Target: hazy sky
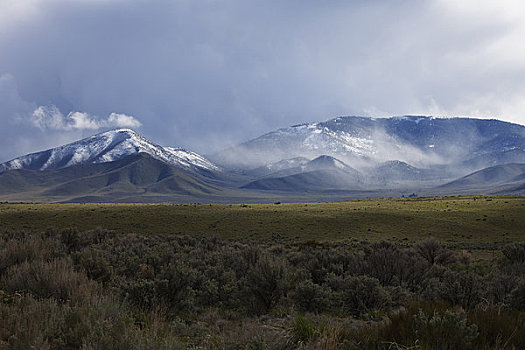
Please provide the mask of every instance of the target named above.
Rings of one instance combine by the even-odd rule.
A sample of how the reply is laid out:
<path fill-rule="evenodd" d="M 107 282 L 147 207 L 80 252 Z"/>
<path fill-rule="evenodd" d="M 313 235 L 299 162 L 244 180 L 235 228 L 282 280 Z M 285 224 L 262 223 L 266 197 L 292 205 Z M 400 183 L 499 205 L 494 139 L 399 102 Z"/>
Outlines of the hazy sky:
<path fill-rule="evenodd" d="M 525 1 L 446 0 L 440 1 L 330 1 L 308 0 L 271 1 L 169 0 L 0 0 L 0 161 L 61 144 L 114 127 L 130 127 L 162 145 L 184 147 L 205 154 L 259 135 L 277 128 L 308 121 L 320 121 L 343 115 L 383 116 L 412 114 L 489 117 L 525 124 Z"/>

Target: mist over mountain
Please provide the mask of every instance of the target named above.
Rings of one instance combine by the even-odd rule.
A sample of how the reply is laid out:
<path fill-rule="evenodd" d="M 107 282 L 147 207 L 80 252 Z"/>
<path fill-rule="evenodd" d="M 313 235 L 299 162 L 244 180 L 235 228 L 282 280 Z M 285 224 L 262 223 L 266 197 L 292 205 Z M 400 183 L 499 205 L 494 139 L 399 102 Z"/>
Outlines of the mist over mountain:
<path fill-rule="evenodd" d="M 466 173 L 504 162 L 525 162 L 525 126 L 494 120 L 466 118 L 440 118 L 417 116 L 404 116 L 388 118 L 341 117 L 322 122 L 296 125 L 271 132 L 227 150 L 208 156 L 215 162 L 224 166 L 243 169 L 260 167 L 266 164 L 296 157 L 312 159 L 322 155 L 332 156 L 359 170 L 389 161 L 400 161 L 418 168 L 428 168 L 438 166 L 447 166 L 452 175 Z"/>
<path fill-rule="evenodd" d="M 0 200 L 32 199 L 46 201 L 207 201 L 211 202 L 264 201 L 277 196 L 285 200 L 331 200 L 352 196 L 369 196 L 400 195 L 413 191 L 429 194 L 474 194 L 478 193 L 521 194 L 525 180 L 525 126 L 494 120 L 406 116 L 387 118 L 341 117 L 322 122 L 297 125 L 273 131 L 229 149 L 220 151 L 206 157 L 184 149 L 157 145 L 129 129 L 118 129 L 105 132 L 65 145 L 16 158 L 0 165 Z"/>

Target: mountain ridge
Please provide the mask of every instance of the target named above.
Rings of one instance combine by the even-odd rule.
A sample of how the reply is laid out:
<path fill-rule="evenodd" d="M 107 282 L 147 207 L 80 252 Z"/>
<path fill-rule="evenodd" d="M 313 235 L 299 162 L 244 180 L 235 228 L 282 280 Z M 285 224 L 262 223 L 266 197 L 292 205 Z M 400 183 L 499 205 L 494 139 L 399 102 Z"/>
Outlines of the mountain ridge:
<path fill-rule="evenodd" d="M 114 161 L 130 155 L 142 152 L 150 155 L 171 165 L 193 171 L 220 171 L 218 167 L 203 157 L 193 152 L 187 151 L 183 148 L 163 147 L 148 140 L 130 129 L 115 129 L 91 136 L 71 143 L 46 150 L 25 155 L 0 164 L 0 173 L 9 170 L 19 169 L 42 170 L 66 168 L 73 165 L 102 163 Z"/>
<path fill-rule="evenodd" d="M 72 196 L 117 193 L 127 193 L 140 194 L 149 193 L 187 195 L 198 195 L 222 192 L 220 188 L 177 167 L 170 165 L 147 154 L 141 152 L 110 162 L 90 164 L 78 164 L 66 168 L 42 170 L 18 169 L 0 173 L 0 192 L 7 194 L 32 191 L 45 198 L 61 197 L 66 198 Z"/>
<path fill-rule="evenodd" d="M 404 116 L 388 118 L 340 117 L 323 122 L 299 124 L 273 131 L 212 156 L 210 160 L 198 154 L 181 148 L 165 147 L 154 143 L 129 129 L 117 129 L 103 132 L 69 144 L 15 158 L 0 165 L 0 199 L 33 198 L 40 200 L 95 201 L 184 201 L 217 200 L 223 202 L 242 200 L 256 201 L 277 195 L 282 200 L 286 198 L 335 198 L 342 199 L 346 196 L 395 196 L 415 192 L 429 195 L 474 194 L 478 193 L 519 194 L 524 192 L 525 174 L 520 171 L 521 164 L 525 164 L 525 126 L 494 120 L 463 118 L 440 118 L 421 116 Z M 504 175 L 489 176 L 490 172 Z"/>
<path fill-rule="evenodd" d="M 340 117 L 321 122 L 298 124 L 290 127 L 278 129 L 242 143 L 235 147 L 209 156 L 212 161 L 225 167 L 240 168 L 254 168 L 285 159 L 300 157 L 311 159 L 324 155 L 335 157 L 356 168 L 372 166 L 389 160 L 398 160 L 419 168 L 439 165 L 444 166 L 448 165 L 452 174 L 460 165 L 466 169 L 465 173 L 495 164 L 484 160 L 483 157 L 492 157 L 493 161 L 502 152 L 509 152 L 505 162 L 518 162 L 525 161 L 525 126 L 492 119 L 458 118 L 441 118 L 422 116 L 404 116 L 385 118 L 351 117 Z M 474 158 L 479 160 L 467 163 Z"/>

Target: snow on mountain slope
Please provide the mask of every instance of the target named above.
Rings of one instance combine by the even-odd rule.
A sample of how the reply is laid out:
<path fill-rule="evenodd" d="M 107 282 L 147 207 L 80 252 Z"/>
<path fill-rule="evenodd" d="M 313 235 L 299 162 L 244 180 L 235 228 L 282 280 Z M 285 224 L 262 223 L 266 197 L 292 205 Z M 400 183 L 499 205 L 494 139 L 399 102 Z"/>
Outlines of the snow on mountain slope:
<path fill-rule="evenodd" d="M 359 167 L 371 161 L 381 162 L 393 159 L 397 159 L 412 163 L 427 159 L 422 151 L 405 142 L 401 142 L 391 135 L 387 134 L 374 118 L 348 117 L 342 117 L 325 122 L 300 124 L 270 132 L 224 152 L 215 155 L 211 158 L 219 164 L 241 168 L 262 166 L 268 164 L 295 157 L 302 157 L 313 159 L 323 155 L 329 155 L 340 159 L 353 167 Z"/>
<path fill-rule="evenodd" d="M 386 118 L 351 117 L 341 117 L 322 122 L 301 124 L 273 131 L 226 151 L 213 155 L 212 159 L 217 163 L 238 168 L 253 168 L 295 157 L 315 158 L 321 155 L 327 155 L 335 157 L 355 168 L 369 167 L 385 162 L 394 160 L 403 162 L 419 168 L 425 168 L 441 165 L 461 164 L 474 157 L 481 159 L 468 169 L 488 167 L 485 157 L 496 157 L 503 152 L 512 152 L 512 162 L 519 162 L 525 159 L 525 126 L 494 120 L 467 118 L 441 118 L 418 116 L 405 116 Z"/>
<path fill-rule="evenodd" d="M 309 171 L 313 170 L 328 169 L 339 169 L 345 171 L 354 172 L 355 170 L 343 162 L 333 157 L 325 155 L 322 155 L 313 160 L 306 164 L 304 168 Z"/>
<path fill-rule="evenodd" d="M 129 129 L 117 129 L 98 134 L 66 145 L 16 158 L 0 165 L 0 172 L 15 169 L 29 169 L 36 170 L 57 169 L 79 164 L 90 164 L 114 161 L 135 153 L 144 152 L 155 158 L 177 167 L 189 170 L 199 170 L 216 171 L 220 169 L 203 157 L 195 153 L 187 151 L 181 148 L 164 147 L 155 144 Z"/>

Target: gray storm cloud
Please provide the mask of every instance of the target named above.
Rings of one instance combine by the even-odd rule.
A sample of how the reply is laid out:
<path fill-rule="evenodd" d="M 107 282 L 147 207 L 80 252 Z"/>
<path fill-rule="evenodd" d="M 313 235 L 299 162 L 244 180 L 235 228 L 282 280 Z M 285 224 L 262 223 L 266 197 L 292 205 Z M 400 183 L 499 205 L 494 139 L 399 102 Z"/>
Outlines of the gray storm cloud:
<path fill-rule="evenodd" d="M 143 124 L 140 131 L 162 145 L 182 146 L 201 153 L 209 153 L 277 128 L 303 122 L 324 120 L 343 115 L 385 116 L 407 114 L 494 117 L 523 124 L 525 119 L 525 8 L 521 1 L 430 0 L 426 1 L 240 1 L 138 0 L 134 1 L 100 0 L 94 1 L 19 0 L 0 2 L 0 114 L 2 146 L 0 160 L 70 141 L 98 129 L 122 125 L 135 127 L 133 115 Z M 21 122 L 29 115 L 32 125 Z M 37 112 L 42 105 L 42 117 Z"/>

